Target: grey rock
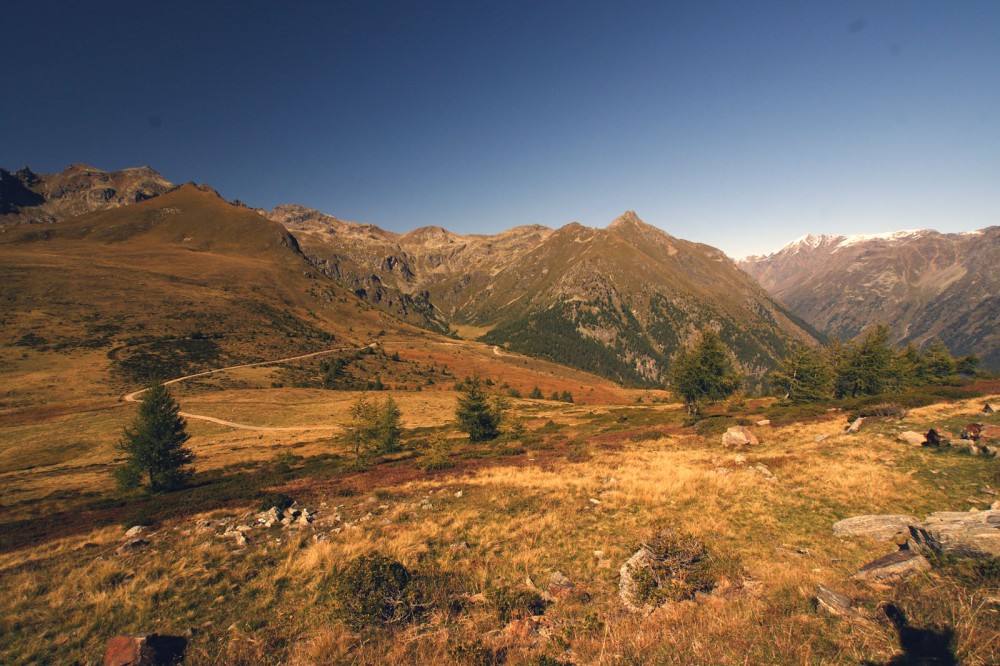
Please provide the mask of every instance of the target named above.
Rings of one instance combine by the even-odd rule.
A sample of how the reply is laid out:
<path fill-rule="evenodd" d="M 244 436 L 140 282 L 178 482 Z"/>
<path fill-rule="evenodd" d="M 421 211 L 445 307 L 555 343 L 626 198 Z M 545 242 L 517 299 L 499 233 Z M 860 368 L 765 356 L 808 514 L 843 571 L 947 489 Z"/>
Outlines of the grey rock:
<path fill-rule="evenodd" d="M 856 419 L 847 427 L 846 432 L 851 433 L 855 433 L 859 432 L 865 420 L 864 416 Z"/>
<path fill-rule="evenodd" d="M 117 548 L 116 552 L 119 554 L 124 554 L 138 550 L 149 546 L 150 542 L 140 537 L 133 537 Z"/>
<path fill-rule="evenodd" d="M 620 568 L 619 596 L 626 609 L 632 612 L 649 612 L 653 609 L 647 604 L 639 603 L 639 585 L 635 577 L 635 573 L 643 569 L 652 569 L 652 561 L 649 551 L 645 548 L 641 548 L 636 552 Z"/>
<path fill-rule="evenodd" d="M 130 538 L 138 536 L 148 530 L 147 526 L 137 525 L 132 527 L 125 532 L 125 537 Z"/>
<path fill-rule="evenodd" d="M 901 580 L 921 572 L 930 570 L 931 564 L 924 556 L 917 552 L 906 550 L 900 550 L 875 560 L 866 565 L 853 575 L 852 579 L 873 582 L 881 582 Z"/>
<path fill-rule="evenodd" d="M 844 595 L 824 585 L 820 584 L 817 591 L 816 600 L 818 609 L 834 616 L 841 617 L 845 617 L 862 618 L 863 616 L 853 609 L 851 599 Z"/>
<path fill-rule="evenodd" d="M 992 509 L 973 513 L 965 512 L 939 512 L 931 514 L 924 522 L 910 527 L 911 537 L 918 547 L 937 553 L 952 555 L 957 557 L 986 558 L 1000 557 L 1000 510 Z"/>
<path fill-rule="evenodd" d="M 918 519 L 913 516 L 901 514 L 875 514 L 850 517 L 837 522 L 833 526 L 833 532 L 835 536 L 850 537 L 862 536 L 881 541 L 892 541 L 898 535 L 906 535 L 909 531 L 910 527 L 919 523 Z"/>

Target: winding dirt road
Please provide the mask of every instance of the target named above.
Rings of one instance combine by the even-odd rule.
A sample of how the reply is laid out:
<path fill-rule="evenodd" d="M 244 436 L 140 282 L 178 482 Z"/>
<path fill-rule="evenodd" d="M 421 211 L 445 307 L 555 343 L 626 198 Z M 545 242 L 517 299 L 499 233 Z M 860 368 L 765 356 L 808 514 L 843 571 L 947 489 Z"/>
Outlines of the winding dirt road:
<path fill-rule="evenodd" d="M 196 414 L 180 411 L 179 415 L 189 420 L 198 420 L 239 429 L 269 432 L 281 432 L 315 430 L 337 430 L 342 427 L 338 425 L 314 425 L 279 427 L 273 426 L 258 426 L 233 422 L 205 415 Z M 271 365 L 356 349 L 352 347 L 340 347 L 336 348 L 274 360 L 230 366 L 184 376 L 163 382 L 165 386 L 196 378 L 237 369 Z M 138 402 L 140 397 L 148 388 L 144 388 L 122 396 L 124 401 L 133 403 Z"/>

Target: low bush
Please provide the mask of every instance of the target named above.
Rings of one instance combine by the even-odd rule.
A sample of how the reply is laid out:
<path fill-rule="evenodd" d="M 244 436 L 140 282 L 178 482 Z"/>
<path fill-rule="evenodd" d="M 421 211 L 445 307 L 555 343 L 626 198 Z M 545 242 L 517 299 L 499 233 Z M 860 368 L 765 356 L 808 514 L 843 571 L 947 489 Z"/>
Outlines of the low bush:
<path fill-rule="evenodd" d="M 632 572 L 636 585 L 636 601 L 640 604 L 648 604 L 656 607 L 668 602 L 692 599 L 697 592 L 709 592 L 717 585 L 717 579 L 713 559 L 705 545 L 698 538 L 673 528 L 663 528 L 642 545 L 649 554 L 650 567 L 636 567 Z"/>
<path fill-rule="evenodd" d="M 488 589 L 485 595 L 488 604 L 497 614 L 500 623 L 505 624 L 511 620 L 543 614 L 547 604 L 538 593 L 527 590 L 515 590 L 505 585 Z"/>
<path fill-rule="evenodd" d="M 291 506 L 294 502 L 293 498 L 285 494 L 276 492 L 264 492 L 259 494 L 258 511 L 266 511 L 273 507 L 283 510 Z"/>
<path fill-rule="evenodd" d="M 335 591 L 338 613 L 345 623 L 357 630 L 367 628 L 403 624 L 413 617 L 414 604 L 408 589 L 414 576 L 402 563 L 377 552 L 356 559 L 348 564 L 337 580 Z"/>

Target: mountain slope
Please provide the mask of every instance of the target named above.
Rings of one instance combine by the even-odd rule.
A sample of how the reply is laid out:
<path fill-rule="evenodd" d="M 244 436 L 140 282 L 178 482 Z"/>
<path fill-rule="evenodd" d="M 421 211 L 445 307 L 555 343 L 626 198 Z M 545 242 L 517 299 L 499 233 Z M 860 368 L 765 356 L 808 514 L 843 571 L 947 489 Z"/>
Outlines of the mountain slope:
<path fill-rule="evenodd" d="M 765 257 L 748 257 L 740 266 L 806 322 L 830 335 L 851 338 L 873 323 L 888 324 L 898 344 L 916 343 L 919 347 L 938 336 L 955 355 L 979 353 L 986 368 L 1000 369 L 1000 334 L 995 323 L 1000 320 L 1000 226 L 962 234 L 943 234 L 929 229 L 867 236 L 807 236 Z"/>
<path fill-rule="evenodd" d="M 75 164 L 56 174 L 36 174 L 26 167 L 12 173 L 0 168 L 0 230 L 19 224 L 52 223 L 89 212 L 133 204 L 163 194 L 175 186 L 147 166 L 107 172 L 82 164 Z"/>
<path fill-rule="evenodd" d="M 484 334 L 483 340 L 625 382 L 650 385 L 663 382 L 670 355 L 702 326 L 716 326 L 748 374 L 760 378 L 783 354 L 791 339 L 814 340 L 721 252 L 710 247 L 676 239 L 627 213 L 604 229 L 592 229 L 574 223 L 557 230 L 539 226 L 517 227 L 493 236 L 454 234 L 438 227 L 425 227 L 400 236 L 372 226 L 345 222 L 299 207 L 280 207 L 268 215 L 293 229 L 305 251 L 327 274 L 383 308 L 443 330 L 463 326 Z"/>

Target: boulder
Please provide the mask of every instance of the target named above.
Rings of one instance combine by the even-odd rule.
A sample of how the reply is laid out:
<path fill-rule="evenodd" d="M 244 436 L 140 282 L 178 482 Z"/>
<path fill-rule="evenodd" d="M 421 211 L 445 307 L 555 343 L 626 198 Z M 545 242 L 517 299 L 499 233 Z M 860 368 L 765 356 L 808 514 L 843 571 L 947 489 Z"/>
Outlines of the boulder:
<path fill-rule="evenodd" d="M 953 437 L 952 433 L 936 428 L 931 428 L 925 436 L 926 442 L 926 446 L 940 447 L 941 446 L 949 446 Z"/>
<path fill-rule="evenodd" d="M 859 417 L 852 422 L 846 429 L 846 433 L 855 433 L 859 432 L 865 420 L 865 417 Z"/>
<path fill-rule="evenodd" d="M 875 514 L 851 517 L 839 521 L 833 525 L 833 532 L 836 536 L 847 537 L 863 536 L 880 541 L 892 541 L 899 535 L 904 535 L 909 532 L 910 527 L 919 523 L 918 519 L 913 516 L 902 514 Z"/>
<path fill-rule="evenodd" d="M 132 527 L 125 532 L 125 537 L 130 538 L 136 537 L 149 529 L 145 526 L 137 525 Z"/>
<path fill-rule="evenodd" d="M 178 663 L 182 662 L 187 645 L 186 639 L 174 636 L 162 636 L 154 633 L 122 636 L 112 638 L 107 645 L 103 662 L 104 666 L 158 666 Z"/>
<path fill-rule="evenodd" d="M 738 447 L 754 446 L 759 444 L 758 440 L 748 428 L 744 426 L 735 426 L 727 430 L 722 436 L 722 445 L 729 447 L 733 446 Z"/>
<path fill-rule="evenodd" d="M 769 419 L 763 419 L 756 422 L 755 425 L 762 427 L 769 426 L 771 422 L 770 421 Z"/>
<path fill-rule="evenodd" d="M 898 440 L 906 443 L 912 446 L 921 446 L 925 443 L 926 439 L 924 435 L 913 431 L 906 431 L 899 434 L 897 438 Z"/>
<path fill-rule="evenodd" d="M 640 603 L 639 596 L 639 585 L 635 575 L 639 571 L 652 569 L 652 560 L 651 555 L 647 549 L 643 547 L 634 553 L 622 566 L 620 570 L 619 593 L 620 598 L 626 609 L 632 612 L 649 612 L 653 609 L 647 604 Z"/>
<path fill-rule="evenodd" d="M 910 526 L 911 537 L 918 547 L 937 553 L 969 558 L 993 558 L 1000 557 L 1000 510 L 991 509 L 974 513 L 964 512 L 939 512 L 931 514 L 923 523 Z"/>
<path fill-rule="evenodd" d="M 983 405 L 982 413 L 987 414 L 991 414 L 995 413 L 1000 409 L 1000 405 L 996 405 L 988 402 Z"/>
<path fill-rule="evenodd" d="M 877 559 L 864 566 L 851 577 L 856 580 L 872 582 L 882 582 L 902 580 L 918 573 L 930 570 L 931 566 L 929 561 L 918 552 L 907 550 L 900 550 Z"/>

